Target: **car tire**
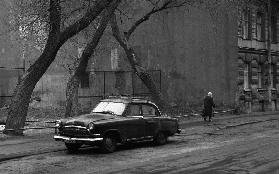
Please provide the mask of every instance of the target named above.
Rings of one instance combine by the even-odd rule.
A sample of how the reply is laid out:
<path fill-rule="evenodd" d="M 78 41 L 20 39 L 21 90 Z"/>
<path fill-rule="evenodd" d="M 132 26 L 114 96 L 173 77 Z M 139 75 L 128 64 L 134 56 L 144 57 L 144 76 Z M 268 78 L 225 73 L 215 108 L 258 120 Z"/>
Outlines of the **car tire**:
<path fill-rule="evenodd" d="M 158 132 L 154 139 L 155 146 L 156 145 L 163 145 L 167 143 L 167 138 L 168 138 L 164 132 Z"/>
<path fill-rule="evenodd" d="M 114 137 L 110 136 L 105 136 L 102 142 L 102 143 L 101 147 L 104 153 L 111 153 L 115 151 L 116 149 L 116 139 Z"/>
<path fill-rule="evenodd" d="M 82 145 L 83 144 L 77 143 L 72 144 L 74 143 L 65 143 L 65 145 L 67 148 L 69 152 L 77 152 L 78 150 Z"/>

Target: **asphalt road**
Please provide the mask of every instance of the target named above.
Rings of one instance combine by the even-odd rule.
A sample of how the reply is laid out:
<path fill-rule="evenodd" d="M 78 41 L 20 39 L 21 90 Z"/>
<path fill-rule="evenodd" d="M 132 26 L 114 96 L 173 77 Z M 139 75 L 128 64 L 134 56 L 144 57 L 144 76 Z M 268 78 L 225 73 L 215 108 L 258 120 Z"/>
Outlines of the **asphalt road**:
<path fill-rule="evenodd" d="M 54 141 L 49 137 L 29 139 L 24 141 L 16 140 L 22 143 L 6 143 L 0 145 L 0 155 L 2 154 L 2 158 L 0 161 L 0 173 L 5 174 L 24 173 L 22 174 L 49 173 L 67 174 L 76 173 L 143 173 L 195 173 L 213 173 L 211 174 L 228 173 L 279 173 L 279 115 L 273 115 L 267 116 L 263 116 L 216 120 L 210 123 L 200 121 L 193 126 L 186 124 L 182 125 L 184 129 L 181 135 L 170 138 L 168 144 L 161 146 L 154 146 L 150 143 L 141 143 L 131 146 L 121 146 L 115 153 L 109 154 L 103 154 L 98 148 L 86 147 L 82 149 L 77 153 L 73 154 L 68 153 L 63 144 Z M 14 145 L 14 154 L 24 151 L 30 152 L 19 156 L 12 157 L 8 151 Z M 4 154 L 7 158 L 3 158 Z"/>

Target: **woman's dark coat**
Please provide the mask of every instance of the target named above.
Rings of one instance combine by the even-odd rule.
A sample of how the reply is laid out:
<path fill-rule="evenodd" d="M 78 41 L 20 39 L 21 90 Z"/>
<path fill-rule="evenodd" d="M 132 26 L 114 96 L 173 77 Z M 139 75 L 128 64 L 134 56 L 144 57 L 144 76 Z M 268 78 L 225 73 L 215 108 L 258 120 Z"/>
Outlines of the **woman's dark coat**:
<path fill-rule="evenodd" d="M 212 97 L 208 96 L 207 95 L 204 99 L 204 107 L 203 116 L 210 116 L 210 117 L 212 116 L 213 108 L 214 106 L 215 108 L 215 105 Z"/>

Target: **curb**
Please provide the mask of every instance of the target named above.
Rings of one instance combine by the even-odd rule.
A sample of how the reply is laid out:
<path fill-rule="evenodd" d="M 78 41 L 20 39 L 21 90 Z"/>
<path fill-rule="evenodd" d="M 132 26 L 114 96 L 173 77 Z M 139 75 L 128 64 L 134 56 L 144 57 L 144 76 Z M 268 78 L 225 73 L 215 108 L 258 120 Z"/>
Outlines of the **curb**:
<path fill-rule="evenodd" d="M 254 117 L 256 117 L 268 115 L 278 115 L 279 118 L 279 111 L 270 111 L 268 112 L 257 112 L 246 114 L 226 114 L 222 115 L 216 114 L 214 117 L 216 118 L 213 120 L 220 120 L 236 118 Z M 193 119 L 189 118 L 188 120 L 183 120 L 179 121 L 179 124 L 182 125 L 187 125 L 191 126 L 191 124 L 195 124 L 199 123 L 204 122 L 201 116 L 197 116 L 193 118 L 201 117 L 198 119 Z"/>

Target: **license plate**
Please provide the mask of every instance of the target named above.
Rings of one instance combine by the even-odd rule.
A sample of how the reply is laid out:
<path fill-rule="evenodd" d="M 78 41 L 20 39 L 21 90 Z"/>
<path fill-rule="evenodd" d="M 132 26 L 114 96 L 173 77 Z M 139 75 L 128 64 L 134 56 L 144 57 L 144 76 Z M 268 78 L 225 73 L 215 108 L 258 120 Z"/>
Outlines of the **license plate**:
<path fill-rule="evenodd" d="M 73 144 L 77 142 L 74 140 L 65 140 L 65 143 L 69 143 Z"/>

